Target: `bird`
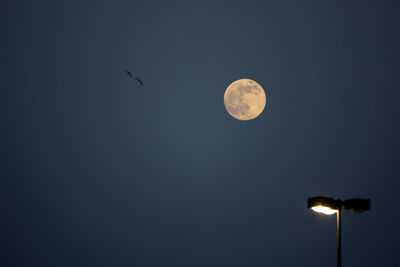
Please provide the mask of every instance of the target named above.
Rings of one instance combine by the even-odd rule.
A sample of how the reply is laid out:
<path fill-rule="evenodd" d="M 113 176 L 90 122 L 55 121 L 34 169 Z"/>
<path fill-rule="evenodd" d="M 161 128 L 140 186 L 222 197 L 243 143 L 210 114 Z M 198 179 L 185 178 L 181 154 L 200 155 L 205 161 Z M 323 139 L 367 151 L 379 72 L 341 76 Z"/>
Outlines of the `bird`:
<path fill-rule="evenodd" d="M 130 71 L 126 70 L 125 69 L 126 74 L 131 78 L 129 79 L 137 80 L 139 83 L 141 87 L 143 87 L 143 83 L 141 79 L 137 77 L 134 77 Z"/>

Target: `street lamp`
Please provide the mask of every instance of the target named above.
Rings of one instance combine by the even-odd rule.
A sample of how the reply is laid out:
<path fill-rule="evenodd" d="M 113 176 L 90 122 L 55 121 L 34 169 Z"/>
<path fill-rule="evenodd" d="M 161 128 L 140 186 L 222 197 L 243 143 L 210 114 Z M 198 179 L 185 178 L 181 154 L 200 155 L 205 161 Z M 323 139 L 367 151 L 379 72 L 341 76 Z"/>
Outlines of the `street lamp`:
<path fill-rule="evenodd" d="M 308 202 L 307 204 L 308 208 L 316 212 L 325 214 L 330 215 L 337 213 L 337 266 L 340 267 L 342 266 L 341 261 L 341 211 L 343 205 L 344 209 L 356 213 L 360 213 L 367 210 L 370 210 L 370 199 L 364 199 L 356 198 L 343 201 L 339 199 L 335 199 L 327 197 L 318 196 L 316 197 L 308 198 Z"/>

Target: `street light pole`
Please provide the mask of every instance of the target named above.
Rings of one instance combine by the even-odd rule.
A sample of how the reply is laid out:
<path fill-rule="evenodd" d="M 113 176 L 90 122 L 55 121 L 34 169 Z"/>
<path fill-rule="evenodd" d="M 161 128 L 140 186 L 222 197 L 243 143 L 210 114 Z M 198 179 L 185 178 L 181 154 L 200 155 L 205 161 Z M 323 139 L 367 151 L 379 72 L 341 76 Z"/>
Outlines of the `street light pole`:
<path fill-rule="evenodd" d="M 356 198 L 343 201 L 339 199 L 335 199 L 328 197 L 317 196 L 317 197 L 308 198 L 307 207 L 316 212 L 321 213 L 328 215 L 332 215 L 337 212 L 337 266 L 342 267 L 341 242 L 341 219 L 342 205 L 344 209 L 355 213 L 360 213 L 367 210 L 370 210 L 370 199 L 362 199 Z"/>
<path fill-rule="evenodd" d="M 342 267 L 341 247 L 341 206 L 339 206 L 337 210 L 337 267 Z"/>

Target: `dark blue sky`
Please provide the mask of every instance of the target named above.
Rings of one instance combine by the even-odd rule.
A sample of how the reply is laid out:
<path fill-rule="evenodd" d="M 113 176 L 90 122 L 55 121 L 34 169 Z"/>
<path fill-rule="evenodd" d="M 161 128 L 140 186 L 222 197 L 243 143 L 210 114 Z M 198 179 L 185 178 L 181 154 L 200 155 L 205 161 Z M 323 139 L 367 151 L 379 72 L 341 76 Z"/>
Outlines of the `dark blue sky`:
<path fill-rule="evenodd" d="M 0 46 L 0 161 L 0 266 L 11 266 L 336 266 L 336 217 L 317 215 L 306 208 L 306 197 L 324 195 L 341 198 L 366 197 L 372 199 L 372 210 L 358 215 L 345 212 L 343 216 L 343 261 L 345 266 L 398 266 L 399 259 L 400 145 L 399 4 L 395 1 L 201 1 L 2 1 L 0 8 L 1 41 Z M 266 110 L 255 120 L 244 122 L 231 118 L 223 106 L 223 95 L 227 85 L 240 78 L 251 78 L 265 87 L 268 97 Z M 142 78 L 145 87 L 141 88 L 125 75 L 125 68 Z"/>

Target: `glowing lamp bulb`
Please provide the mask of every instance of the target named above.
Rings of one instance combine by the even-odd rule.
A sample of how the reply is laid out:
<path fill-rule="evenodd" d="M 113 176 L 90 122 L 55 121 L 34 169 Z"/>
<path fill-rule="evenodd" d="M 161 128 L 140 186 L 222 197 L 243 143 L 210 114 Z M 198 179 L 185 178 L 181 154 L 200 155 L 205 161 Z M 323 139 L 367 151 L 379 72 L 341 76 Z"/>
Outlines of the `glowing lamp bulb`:
<path fill-rule="evenodd" d="M 328 215 L 331 215 L 336 213 L 337 211 L 338 210 L 334 209 L 324 206 L 318 205 L 320 206 L 317 206 L 311 207 L 312 210 L 316 212 L 321 213 Z"/>

